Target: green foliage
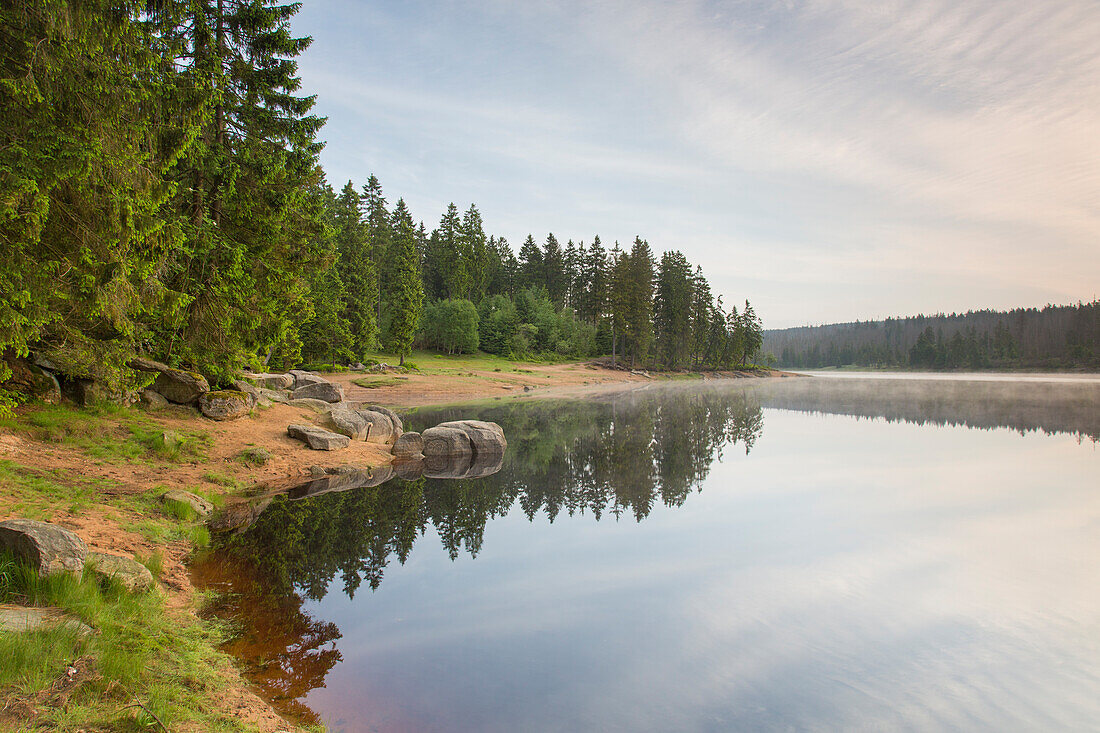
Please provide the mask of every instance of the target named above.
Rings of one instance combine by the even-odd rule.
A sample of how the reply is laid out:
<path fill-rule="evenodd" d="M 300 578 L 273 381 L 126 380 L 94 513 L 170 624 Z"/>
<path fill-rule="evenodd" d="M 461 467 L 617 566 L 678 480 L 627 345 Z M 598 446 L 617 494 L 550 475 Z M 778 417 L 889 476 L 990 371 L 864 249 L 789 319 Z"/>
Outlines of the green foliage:
<path fill-rule="evenodd" d="M 422 327 L 422 339 L 428 346 L 442 350 L 449 354 L 464 353 L 474 353 L 478 347 L 478 315 L 473 303 L 467 300 L 454 300 L 448 299 L 431 304 L 424 310 L 424 321 Z"/>
<path fill-rule="evenodd" d="M 399 355 L 401 364 L 410 351 L 420 323 L 424 293 L 415 236 L 410 215 L 403 200 L 399 200 L 394 212 L 392 232 L 393 273 L 389 299 L 392 313 L 386 340 L 386 347 Z"/>

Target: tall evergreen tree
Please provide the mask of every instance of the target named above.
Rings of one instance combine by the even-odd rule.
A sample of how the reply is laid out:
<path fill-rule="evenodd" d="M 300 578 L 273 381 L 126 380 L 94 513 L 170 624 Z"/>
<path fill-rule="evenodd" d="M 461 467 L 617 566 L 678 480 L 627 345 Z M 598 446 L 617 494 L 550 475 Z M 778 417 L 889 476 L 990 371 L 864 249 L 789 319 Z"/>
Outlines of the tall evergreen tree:
<path fill-rule="evenodd" d="M 376 345 L 377 324 L 376 310 L 379 297 L 377 272 L 369 248 L 366 228 L 360 220 L 360 197 L 350 179 L 337 199 L 334 213 L 335 239 L 337 261 L 336 265 L 343 288 L 344 306 L 344 316 L 352 337 L 351 350 L 354 357 L 359 359 Z"/>
<path fill-rule="evenodd" d="M 690 265 L 682 253 L 675 251 L 663 253 L 657 274 L 654 304 L 654 323 L 656 334 L 658 357 L 661 365 L 667 368 L 680 368 L 689 361 L 691 349 L 692 273 Z"/>
<path fill-rule="evenodd" d="M 552 303 L 559 309 L 565 304 L 565 298 L 567 290 L 567 276 L 563 251 L 556 237 L 551 233 L 547 236 L 542 255 L 542 270 L 543 284 L 546 288 Z"/>
<path fill-rule="evenodd" d="M 484 297 L 488 284 L 490 264 L 486 238 L 480 213 L 472 204 L 463 217 L 460 229 L 460 249 L 468 283 L 468 291 L 460 297 L 466 297 L 476 304 Z"/>
<path fill-rule="evenodd" d="M 399 199 L 394 211 L 392 226 L 393 234 L 391 255 L 393 259 L 393 286 L 391 300 L 392 312 L 386 342 L 386 348 L 398 354 L 402 365 L 406 356 L 410 353 L 413 340 L 418 329 L 424 295 L 417 251 L 417 237 L 413 222 L 403 199 Z"/>
<path fill-rule="evenodd" d="M 542 252 L 529 233 L 521 248 L 519 254 L 519 276 L 516 289 L 535 287 L 545 284 Z"/>
<path fill-rule="evenodd" d="M 361 203 L 361 216 L 366 229 L 366 244 L 374 270 L 378 295 L 377 301 L 376 320 L 381 325 L 384 303 L 389 301 L 389 290 L 388 285 L 392 277 L 390 266 L 394 259 L 389 256 L 389 245 L 392 229 L 390 216 L 386 206 L 386 201 L 380 183 L 373 173 L 362 188 Z"/>

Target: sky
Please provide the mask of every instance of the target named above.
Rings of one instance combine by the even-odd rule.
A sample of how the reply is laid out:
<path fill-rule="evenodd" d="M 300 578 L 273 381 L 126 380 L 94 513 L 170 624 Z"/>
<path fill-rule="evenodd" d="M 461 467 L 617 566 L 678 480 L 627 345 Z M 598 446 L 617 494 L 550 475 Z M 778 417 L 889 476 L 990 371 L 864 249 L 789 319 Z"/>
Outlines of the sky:
<path fill-rule="evenodd" d="M 327 118 L 321 162 L 333 186 L 377 175 L 391 204 L 401 196 L 430 231 L 449 202 L 480 209 L 489 233 L 505 236 L 516 251 L 526 236 L 628 244 L 640 235 L 658 252 L 677 248 L 702 269 L 727 305 L 750 299 L 767 329 L 892 316 L 1089 301 L 1100 294 L 1100 4 L 1093 0 L 754 0 L 659 2 L 650 0 L 454 1 L 306 0 L 292 30 L 315 40 L 299 61 L 303 93 L 318 95 L 316 110 Z"/>

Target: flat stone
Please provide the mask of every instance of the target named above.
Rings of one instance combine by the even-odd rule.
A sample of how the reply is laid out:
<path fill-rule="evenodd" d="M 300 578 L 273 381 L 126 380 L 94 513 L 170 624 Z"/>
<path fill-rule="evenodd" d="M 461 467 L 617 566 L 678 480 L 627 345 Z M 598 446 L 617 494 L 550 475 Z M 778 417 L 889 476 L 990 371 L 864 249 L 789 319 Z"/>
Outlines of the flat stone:
<path fill-rule="evenodd" d="M 211 514 L 214 508 L 213 504 L 204 498 L 193 493 L 176 489 L 165 492 L 161 497 L 161 502 L 174 501 L 184 503 L 191 507 L 199 517 L 205 517 Z"/>
<path fill-rule="evenodd" d="M 258 388 L 259 397 L 262 399 L 266 399 L 272 402 L 283 403 L 287 403 L 290 398 L 287 392 L 278 390 L 263 388 Z"/>
<path fill-rule="evenodd" d="M 87 557 L 87 564 L 93 568 L 96 575 L 105 579 L 116 579 L 128 591 L 133 593 L 146 592 L 152 589 L 154 585 L 154 580 L 150 571 L 142 564 L 131 558 L 97 552 L 90 552 Z"/>
<path fill-rule="evenodd" d="M 291 425 L 286 429 L 290 437 L 304 441 L 313 450 L 335 450 L 345 448 L 350 444 L 350 438 L 344 435 L 333 433 L 317 426 L 297 425 Z"/>
<path fill-rule="evenodd" d="M 404 432 L 395 441 L 392 450 L 392 454 L 399 459 L 414 459 L 422 456 L 424 444 L 421 434 L 417 432 Z"/>
<path fill-rule="evenodd" d="M 248 415 L 254 403 L 246 392 L 227 390 L 221 390 L 213 392 L 209 392 L 199 397 L 199 407 L 203 415 L 212 420 L 220 421 L 238 419 Z"/>
<path fill-rule="evenodd" d="M 310 384 L 296 388 L 292 393 L 293 399 L 318 399 L 330 403 L 336 403 L 344 401 L 344 392 L 341 386 L 328 382 L 322 382 L 320 383 Z"/>
<path fill-rule="evenodd" d="M 291 399 L 286 402 L 289 406 L 305 408 L 317 413 L 326 413 L 333 409 L 333 404 L 316 399 L 308 398 L 302 398 L 300 399 Z"/>
<path fill-rule="evenodd" d="M 190 404 L 194 402 L 202 395 L 210 391 L 209 385 L 205 377 L 199 373 L 170 368 L 166 368 L 159 372 L 153 386 L 154 391 L 158 392 L 169 401 L 178 404 Z"/>
<path fill-rule="evenodd" d="M 0 632 L 22 633 L 36 631 L 40 629 L 51 629 L 61 626 L 71 628 L 80 636 L 86 636 L 94 633 L 93 629 L 79 620 L 55 608 L 26 607 L 7 604 L 0 604 Z"/>
<path fill-rule="evenodd" d="M 253 381 L 260 388 L 276 390 L 285 390 L 293 388 L 295 381 L 295 377 L 291 374 L 260 373 L 256 374 L 246 373 L 243 378 Z"/>
<path fill-rule="evenodd" d="M 237 379 L 232 382 L 233 389 L 248 395 L 252 405 L 256 404 L 262 396 L 258 388 L 244 379 Z"/>
<path fill-rule="evenodd" d="M 6 549 L 18 560 L 29 564 L 43 577 L 56 573 L 67 572 L 79 574 L 83 571 L 87 550 L 85 543 L 74 533 L 58 525 L 26 519 L 10 519 L 0 523 L 0 547 Z"/>
<path fill-rule="evenodd" d="M 289 375 L 293 377 L 294 381 L 289 389 L 295 389 L 312 384 L 325 383 L 328 381 L 316 373 L 300 370 L 290 370 Z"/>
<path fill-rule="evenodd" d="M 359 414 L 351 410 L 343 408 L 334 408 L 328 414 L 327 421 L 332 430 L 356 441 L 362 441 L 366 439 L 370 423 Z"/>

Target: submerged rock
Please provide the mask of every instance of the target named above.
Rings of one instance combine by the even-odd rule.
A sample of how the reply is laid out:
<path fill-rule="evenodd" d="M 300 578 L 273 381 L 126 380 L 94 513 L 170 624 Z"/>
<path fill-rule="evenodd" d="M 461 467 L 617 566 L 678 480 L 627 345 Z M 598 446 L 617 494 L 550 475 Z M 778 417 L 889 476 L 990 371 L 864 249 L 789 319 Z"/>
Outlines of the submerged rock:
<path fill-rule="evenodd" d="M 145 592 L 152 589 L 154 585 L 154 580 L 150 571 L 142 564 L 131 558 L 97 552 L 90 552 L 87 557 L 87 564 L 92 567 L 97 576 L 106 579 L 116 579 L 128 592 Z"/>
<path fill-rule="evenodd" d="M 301 440 L 307 443 L 312 450 L 335 450 L 345 448 L 350 444 L 350 438 L 344 435 L 333 433 L 317 426 L 297 425 L 290 425 L 287 429 L 288 435 L 293 438 Z"/>
<path fill-rule="evenodd" d="M 341 386 L 328 382 L 322 382 L 304 385 L 296 388 L 291 395 L 293 399 L 316 399 L 331 403 L 338 403 L 344 401 L 344 392 Z"/>
<path fill-rule="evenodd" d="M 203 415 L 212 420 L 220 421 L 237 419 L 247 416 L 251 410 L 253 403 L 248 394 L 240 391 L 220 390 L 203 394 L 199 399 L 199 407 Z"/>
<path fill-rule="evenodd" d="M 26 519 L 10 519 L 0 523 L 0 546 L 10 552 L 17 560 L 28 564 L 44 577 L 54 573 L 67 572 L 79 574 L 83 571 L 87 550 L 85 543 L 73 532 L 54 524 Z"/>

